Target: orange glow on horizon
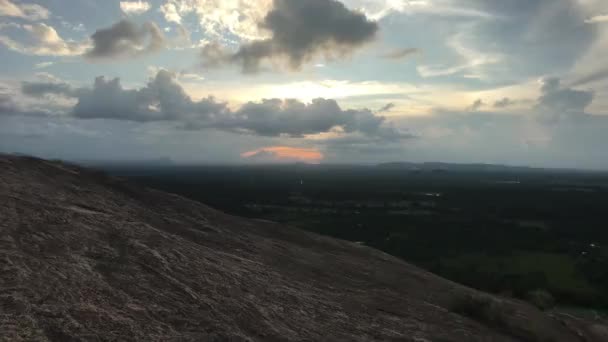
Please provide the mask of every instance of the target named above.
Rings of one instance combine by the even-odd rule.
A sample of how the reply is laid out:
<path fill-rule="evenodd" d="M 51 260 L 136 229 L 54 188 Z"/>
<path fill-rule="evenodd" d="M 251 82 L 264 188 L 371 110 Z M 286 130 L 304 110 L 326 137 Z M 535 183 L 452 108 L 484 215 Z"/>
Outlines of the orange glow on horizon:
<path fill-rule="evenodd" d="M 265 156 L 272 161 L 299 161 L 313 163 L 319 163 L 325 156 L 319 151 L 315 149 L 303 148 L 298 148 L 283 146 L 270 146 L 242 153 L 240 157 L 247 158 L 254 158 L 260 156 Z"/>

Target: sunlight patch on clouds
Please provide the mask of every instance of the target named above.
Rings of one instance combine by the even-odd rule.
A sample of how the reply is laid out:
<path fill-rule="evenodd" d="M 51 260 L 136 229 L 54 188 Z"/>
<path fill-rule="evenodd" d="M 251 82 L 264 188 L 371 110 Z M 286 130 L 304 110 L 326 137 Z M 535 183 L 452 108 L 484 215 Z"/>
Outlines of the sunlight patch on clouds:
<path fill-rule="evenodd" d="M 48 19 L 50 15 L 49 10 L 44 7 L 37 4 L 25 3 L 14 3 L 9 0 L 0 0 L 0 17 L 4 16 L 21 18 L 27 20 L 32 21 Z"/>
<path fill-rule="evenodd" d="M 6 35 L 0 35 L 0 43 L 10 49 L 25 54 L 43 56 L 70 56 L 81 55 L 89 46 L 89 42 L 75 42 L 63 39 L 52 26 L 41 23 L 30 25 L 22 25 L 18 27 L 28 36 L 28 40 L 23 42 L 15 40 Z"/>
<path fill-rule="evenodd" d="M 354 82 L 339 80 L 324 80 L 322 81 L 308 81 L 262 86 L 260 90 L 264 96 L 276 98 L 294 98 L 303 101 L 309 101 L 313 99 L 321 97 L 337 99 L 343 99 L 351 97 L 365 96 L 369 97 L 380 94 L 403 94 L 419 92 L 421 90 L 413 85 L 405 84 L 394 84 L 371 81 L 367 82 Z"/>
<path fill-rule="evenodd" d="M 313 163 L 318 163 L 324 159 L 324 155 L 317 149 L 301 148 L 297 148 L 285 146 L 270 146 L 242 153 L 241 157 L 249 160 L 261 162 L 296 162 L 294 161 Z"/>
<path fill-rule="evenodd" d="M 120 3 L 120 7 L 123 12 L 127 14 L 131 14 L 136 15 L 144 13 L 150 10 L 151 6 L 150 3 L 143 1 L 121 1 Z"/>
<path fill-rule="evenodd" d="M 446 17 L 464 17 L 490 19 L 494 18 L 494 16 L 486 12 L 473 8 L 463 6 L 462 2 L 447 0 L 344 0 L 345 4 L 352 8 L 359 9 L 369 17 L 375 20 L 380 20 L 388 15 L 392 13 L 403 13 L 408 15 L 423 14 Z"/>
<path fill-rule="evenodd" d="M 249 1 L 241 0 L 168 0 L 160 7 L 166 21 L 181 24 L 184 17 L 190 14 L 195 14 L 199 21 L 200 26 L 204 33 L 209 36 L 215 38 L 220 38 L 227 34 L 234 35 L 242 39 L 249 40 L 265 38 L 269 36 L 259 28 L 258 24 L 268 12 L 272 6 L 272 0 L 253 0 Z"/>

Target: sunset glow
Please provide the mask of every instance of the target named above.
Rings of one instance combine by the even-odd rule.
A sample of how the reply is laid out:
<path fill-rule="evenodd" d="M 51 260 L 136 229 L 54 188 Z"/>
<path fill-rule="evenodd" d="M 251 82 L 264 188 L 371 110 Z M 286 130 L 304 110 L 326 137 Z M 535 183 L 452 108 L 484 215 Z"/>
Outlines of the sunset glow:
<path fill-rule="evenodd" d="M 312 163 L 318 163 L 325 157 L 322 153 L 316 149 L 298 148 L 283 146 L 270 146 L 242 153 L 241 156 L 248 159 L 258 159 L 261 161 L 296 161 Z"/>

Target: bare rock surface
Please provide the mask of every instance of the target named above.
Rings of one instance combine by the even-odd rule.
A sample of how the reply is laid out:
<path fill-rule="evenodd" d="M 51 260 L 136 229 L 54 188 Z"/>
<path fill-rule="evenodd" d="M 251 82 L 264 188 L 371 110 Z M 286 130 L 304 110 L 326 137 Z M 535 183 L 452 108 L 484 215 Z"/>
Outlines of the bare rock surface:
<path fill-rule="evenodd" d="M 486 295 L 446 280 L 374 249 L 317 235 L 274 223 L 233 217 L 182 197 L 136 186 L 101 173 L 57 162 L 14 156 L 0 156 L 0 339 L 6 341 L 428 341 L 602 341 L 595 336 L 606 336 L 602 326 L 575 331 L 562 321 L 551 317 L 522 302 Z"/>

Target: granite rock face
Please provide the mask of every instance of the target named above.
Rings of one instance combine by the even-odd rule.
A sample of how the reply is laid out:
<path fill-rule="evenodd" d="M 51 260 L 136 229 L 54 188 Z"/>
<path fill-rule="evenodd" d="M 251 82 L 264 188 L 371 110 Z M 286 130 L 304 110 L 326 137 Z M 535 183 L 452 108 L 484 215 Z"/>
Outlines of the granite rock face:
<path fill-rule="evenodd" d="M 274 223 L 233 217 L 196 202 L 174 195 L 140 187 L 98 172 L 61 163 L 23 157 L 0 156 L 0 341 L 386 341 L 595 341 L 583 324 L 575 327 L 565 320 L 545 314 L 524 303 L 480 293 L 436 276 L 374 249 L 301 231 Z"/>

